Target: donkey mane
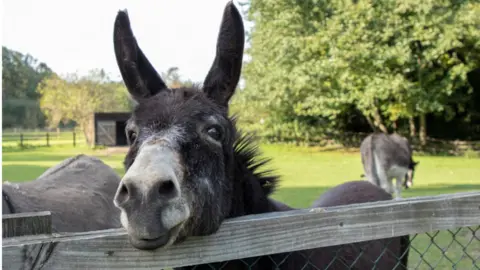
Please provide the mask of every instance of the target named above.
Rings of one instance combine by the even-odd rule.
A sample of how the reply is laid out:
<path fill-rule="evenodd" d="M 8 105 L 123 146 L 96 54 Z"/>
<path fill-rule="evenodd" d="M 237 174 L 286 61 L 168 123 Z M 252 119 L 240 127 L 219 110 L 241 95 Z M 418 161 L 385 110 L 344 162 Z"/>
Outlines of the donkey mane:
<path fill-rule="evenodd" d="M 270 159 L 266 158 L 260 158 L 260 152 L 254 136 L 250 134 L 243 134 L 239 131 L 236 131 L 236 136 L 233 147 L 234 168 L 233 169 L 233 189 L 232 203 L 228 217 L 236 217 L 251 214 L 257 214 L 275 211 L 276 206 L 268 196 L 274 192 L 279 180 L 278 176 L 272 174 L 273 170 L 269 169 L 264 169 L 265 165 L 269 164 Z M 235 118 L 231 121 L 235 124 Z"/>
<path fill-rule="evenodd" d="M 254 179 L 259 182 L 265 196 L 271 195 L 277 188 L 279 181 L 279 175 L 273 174 L 276 170 L 270 169 L 261 170 L 271 162 L 271 158 L 260 158 L 261 154 L 258 146 L 256 137 L 252 134 L 245 134 L 240 131 L 237 131 L 238 137 L 234 145 L 234 154 L 237 165 L 238 165 L 251 172 Z M 235 118 L 231 120 L 234 122 Z M 241 177 L 241 175 L 235 175 Z"/>

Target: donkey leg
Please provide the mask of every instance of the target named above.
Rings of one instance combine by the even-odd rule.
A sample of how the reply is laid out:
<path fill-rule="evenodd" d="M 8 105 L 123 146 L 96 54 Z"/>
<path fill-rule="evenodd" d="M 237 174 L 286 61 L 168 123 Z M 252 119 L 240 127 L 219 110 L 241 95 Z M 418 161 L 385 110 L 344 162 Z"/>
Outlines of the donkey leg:
<path fill-rule="evenodd" d="M 396 178 L 395 195 L 396 199 L 401 199 L 402 183 L 402 182 L 401 178 Z"/>
<path fill-rule="evenodd" d="M 380 187 L 386 191 L 388 193 L 394 195 L 392 194 L 396 191 L 395 190 L 392 184 L 392 179 L 387 178 L 383 180 L 381 180 L 381 184 Z"/>
<path fill-rule="evenodd" d="M 370 174 L 366 174 L 366 180 L 371 183 L 375 185 L 377 185 L 376 181 L 375 180 L 374 175 Z"/>
<path fill-rule="evenodd" d="M 386 172 L 383 168 L 379 168 L 377 171 L 378 180 L 381 188 L 383 189 L 390 194 L 393 194 L 394 190 L 392 184 L 392 179 L 388 177 L 387 173 Z"/>
<path fill-rule="evenodd" d="M 387 177 L 387 184 L 388 188 L 387 191 L 391 194 L 393 195 L 394 193 L 396 196 L 397 192 L 397 191 L 394 184 L 393 185 L 393 181 L 394 179 L 389 177 L 388 179 Z"/>

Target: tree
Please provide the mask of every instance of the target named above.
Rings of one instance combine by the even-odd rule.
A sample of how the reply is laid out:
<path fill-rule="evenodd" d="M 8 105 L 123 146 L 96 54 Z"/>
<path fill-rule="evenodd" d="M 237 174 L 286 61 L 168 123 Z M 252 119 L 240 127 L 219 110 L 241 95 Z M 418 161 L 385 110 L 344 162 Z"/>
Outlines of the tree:
<path fill-rule="evenodd" d="M 52 70 L 44 63 L 39 63 L 32 56 L 11 50 L 2 46 L 2 96 L 3 118 L 2 127 L 15 127 L 22 126 L 28 128 L 35 128 L 43 125 L 44 120 L 44 116 L 40 110 L 38 102 L 38 94 L 35 92 L 39 82 L 45 77 L 52 74 Z"/>
<path fill-rule="evenodd" d="M 167 71 L 163 73 L 163 71 L 161 76 L 164 81 L 165 79 L 166 84 L 170 87 L 175 88 L 180 86 L 180 76 L 178 72 L 179 68 L 177 67 L 170 67 Z"/>
<path fill-rule="evenodd" d="M 426 136 L 426 113 L 442 113 L 449 117 L 453 114 L 451 99 L 455 99 L 457 104 L 465 103 L 469 99 L 468 95 L 460 94 L 459 89 L 469 87 L 466 74 L 479 65 L 480 15 L 480 4 L 476 1 L 463 0 L 425 1 L 378 1 L 360 0 L 351 2 L 340 0 L 327 1 L 251 0 L 247 15 L 255 24 L 250 35 L 251 47 L 248 52 L 252 59 L 245 67 L 246 90 L 254 98 L 259 98 L 271 109 L 271 121 L 293 123 L 300 122 L 311 123 L 313 119 L 326 119 L 325 126 L 335 124 L 339 117 L 352 103 L 374 127 L 385 132 L 394 128 L 399 119 L 420 119 L 420 139 L 424 144 Z"/>
<path fill-rule="evenodd" d="M 446 118 L 453 118 L 455 110 L 451 106 L 464 106 L 471 97 L 472 89 L 467 80 L 467 73 L 480 66 L 480 45 L 478 41 L 480 37 L 480 3 L 476 1 L 467 1 L 431 1 L 421 2 L 407 1 L 398 7 L 397 13 L 403 20 L 405 26 L 408 30 L 408 39 L 403 43 L 409 45 L 409 57 L 404 66 L 405 70 L 401 73 L 412 85 L 405 100 L 406 111 L 409 116 L 418 116 L 420 124 L 419 132 L 420 140 L 424 145 L 427 136 L 426 123 L 426 113 L 443 113 Z M 468 88 L 467 94 L 463 93 L 463 88 Z"/>
<path fill-rule="evenodd" d="M 177 67 L 170 67 L 166 72 L 162 72 L 161 75 L 162 79 L 164 80 L 168 87 L 173 88 L 186 87 L 190 87 L 194 85 L 194 82 L 189 79 L 183 80 L 180 74 L 179 73 L 179 68 Z"/>
<path fill-rule="evenodd" d="M 125 111 L 130 109 L 131 105 L 129 101 L 127 91 L 123 85 L 117 82 L 111 82 L 102 70 L 93 70 L 86 76 L 80 77 L 75 74 L 69 74 L 64 79 L 56 75 L 52 75 L 44 80 L 38 90 L 41 96 L 40 105 L 52 127 L 58 124 L 59 120 L 72 120 L 76 122 L 83 131 L 88 145 L 92 146 L 94 142 L 93 133 L 93 112 L 100 112 Z"/>
<path fill-rule="evenodd" d="M 310 98 L 314 95 L 322 95 L 329 86 L 328 77 L 324 76 L 315 65 L 317 65 L 317 60 L 323 52 L 321 47 L 315 47 L 312 37 L 318 30 L 317 24 L 322 22 L 329 16 L 328 3 L 309 1 L 266 0 L 264 1 L 252 1 L 248 11 L 248 18 L 255 23 L 248 37 L 251 46 L 247 51 L 247 55 L 252 59 L 244 66 L 245 92 L 249 99 L 258 101 L 258 107 L 266 108 L 269 115 L 265 125 L 265 129 L 274 131 L 272 136 L 277 137 L 310 138 L 331 132 L 335 124 L 335 115 L 340 114 L 342 110 L 342 106 L 335 106 L 334 102 L 322 104 L 322 115 L 314 114 L 303 107 L 303 102 L 311 102 Z M 337 105 L 342 105 L 346 102 L 341 102 Z"/>
<path fill-rule="evenodd" d="M 65 108 L 66 103 L 65 101 L 68 97 L 64 91 L 68 88 L 67 82 L 62 79 L 57 75 L 52 75 L 43 80 L 38 90 L 42 97 L 40 102 L 41 108 L 47 119 L 47 126 L 50 128 L 57 128 L 60 122 L 66 118 L 66 112 L 67 108 Z"/>

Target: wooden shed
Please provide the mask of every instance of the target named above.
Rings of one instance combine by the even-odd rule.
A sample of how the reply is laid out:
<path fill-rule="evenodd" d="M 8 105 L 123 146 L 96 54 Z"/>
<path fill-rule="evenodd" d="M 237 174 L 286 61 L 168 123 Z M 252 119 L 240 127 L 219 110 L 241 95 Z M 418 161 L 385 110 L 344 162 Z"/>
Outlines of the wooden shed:
<path fill-rule="evenodd" d="M 127 146 L 127 140 L 125 132 L 126 123 L 129 118 L 131 114 L 126 112 L 113 112 L 109 113 L 94 113 L 94 125 L 95 145 L 112 146 Z"/>

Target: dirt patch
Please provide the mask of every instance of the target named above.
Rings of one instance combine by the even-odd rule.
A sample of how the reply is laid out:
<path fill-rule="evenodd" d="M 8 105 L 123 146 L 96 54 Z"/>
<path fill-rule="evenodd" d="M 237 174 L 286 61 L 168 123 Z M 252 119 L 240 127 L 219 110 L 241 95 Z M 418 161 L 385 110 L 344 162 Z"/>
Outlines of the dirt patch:
<path fill-rule="evenodd" d="M 105 149 L 95 151 L 100 155 L 107 156 L 118 154 L 126 154 L 128 151 L 129 147 L 110 147 Z"/>

